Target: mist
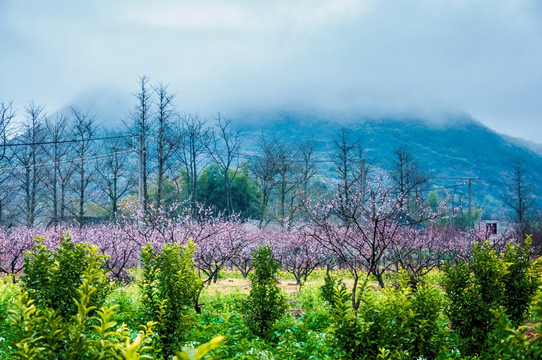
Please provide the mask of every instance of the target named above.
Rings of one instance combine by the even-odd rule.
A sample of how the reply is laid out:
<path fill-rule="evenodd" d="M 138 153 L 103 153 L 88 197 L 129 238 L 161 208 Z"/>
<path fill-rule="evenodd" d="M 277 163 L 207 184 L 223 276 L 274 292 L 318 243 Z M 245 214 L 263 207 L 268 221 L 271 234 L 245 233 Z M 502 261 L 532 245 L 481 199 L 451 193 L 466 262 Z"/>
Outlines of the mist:
<path fill-rule="evenodd" d="M 105 102 L 116 111 L 129 106 L 129 98 L 137 89 L 138 76 L 146 74 L 155 82 L 169 83 L 179 108 L 209 114 L 219 111 L 232 114 L 250 111 L 272 111 L 276 109 L 302 109 L 331 114 L 363 114 L 369 116 L 419 117 L 441 121 L 450 114 L 466 114 L 499 132 L 542 143 L 542 103 L 539 99 L 542 89 L 542 7 L 537 0 L 498 1 L 462 0 L 351 1 L 343 0 L 255 2 L 239 1 L 142 1 L 44 2 L 7 0 L 0 3 L 0 44 L 2 48 L 0 84 L 0 100 L 13 101 L 20 110 L 30 99 L 47 106 L 48 113 L 62 108 L 72 101 L 85 104 L 84 95 L 97 88 L 112 88 L 119 98 L 87 102 Z"/>

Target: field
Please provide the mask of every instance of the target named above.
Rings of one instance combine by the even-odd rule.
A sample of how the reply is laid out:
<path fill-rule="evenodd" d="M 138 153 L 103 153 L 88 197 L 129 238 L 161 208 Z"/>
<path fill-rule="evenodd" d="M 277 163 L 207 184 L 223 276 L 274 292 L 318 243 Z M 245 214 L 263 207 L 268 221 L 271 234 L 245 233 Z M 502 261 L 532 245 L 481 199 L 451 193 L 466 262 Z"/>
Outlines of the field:
<path fill-rule="evenodd" d="M 452 330 L 449 316 L 452 298 L 445 292 L 446 272 L 436 269 L 429 272 L 414 290 L 409 284 L 405 273 L 391 273 L 384 278 L 386 287 L 382 290 L 374 277 L 368 277 L 368 281 L 362 288 L 361 303 L 355 315 L 352 311 L 348 289 L 352 288 L 354 280 L 348 271 L 333 270 L 330 277 L 335 280 L 335 302 L 333 306 L 322 297 L 322 288 L 326 282 L 326 270 L 320 267 L 312 273 L 301 288 L 291 274 L 280 270 L 273 276 L 285 303 L 284 311 L 271 326 L 269 332 L 256 335 L 247 320 L 247 305 L 256 303 L 249 300 L 255 279 L 253 271 L 250 279 L 244 278 L 239 271 L 227 268 L 220 271 L 216 281 L 204 286 L 199 297 L 201 314 L 185 307 L 182 319 L 175 323 L 184 327 L 175 331 L 178 338 L 174 343 L 180 351 L 181 347 L 195 348 L 220 336 L 224 337 L 217 347 L 207 354 L 227 359 L 447 359 L 500 358 L 504 359 L 535 358 L 540 351 L 539 334 L 535 328 L 539 320 L 541 300 L 527 313 L 524 321 L 528 326 L 523 330 L 505 330 L 505 325 L 493 327 L 484 337 L 494 345 L 484 348 L 481 354 L 461 354 L 469 348 L 456 330 Z M 80 329 L 91 352 L 83 352 L 81 358 L 97 359 L 102 357 L 96 353 L 96 340 L 113 341 L 121 325 L 132 343 L 136 343 L 138 331 L 149 319 L 149 305 L 146 301 L 144 285 L 146 266 L 130 268 L 130 281 L 126 283 L 110 282 L 103 298 L 93 301 L 106 308 L 116 307 L 109 319 L 112 334 L 100 338 L 101 315 L 90 311 L 86 316 L 91 319 Z M 46 357 L 39 350 L 33 353 L 21 347 L 15 352 L 19 335 L 26 333 L 29 338 L 21 339 L 31 346 L 44 340 L 30 334 L 32 326 L 38 326 L 43 337 L 52 340 L 49 325 L 22 313 L 16 300 L 27 287 L 24 276 L 14 284 L 12 277 L 4 277 L 0 284 L 0 314 L 3 320 L 0 326 L 0 353 L 2 359 L 38 358 L 69 358 L 61 353 L 74 350 L 59 340 L 60 345 Z M 140 347 L 137 352 L 150 358 L 163 358 L 166 347 L 156 334 L 148 333 L 148 348 Z M 77 321 L 77 312 L 63 318 L 66 323 Z M 524 333 L 528 337 L 521 343 L 513 339 Z M 74 327 L 67 326 L 63 336 L 69 336 Z M 27 318 L 17 323 L 14 314 Z M 137 359 L 123 353 L 118 358 Z M 521 350 L 522 358 L 509 349 Z M 162 350 L 157 352 L 155 348 L 162 342 Z M 509 324 L 507 319 L 501 317 L 502 324 Z M 341 282 L 346 284 L 341 293 Z M 161 319 L 168 322 L 167 316 Z"/>

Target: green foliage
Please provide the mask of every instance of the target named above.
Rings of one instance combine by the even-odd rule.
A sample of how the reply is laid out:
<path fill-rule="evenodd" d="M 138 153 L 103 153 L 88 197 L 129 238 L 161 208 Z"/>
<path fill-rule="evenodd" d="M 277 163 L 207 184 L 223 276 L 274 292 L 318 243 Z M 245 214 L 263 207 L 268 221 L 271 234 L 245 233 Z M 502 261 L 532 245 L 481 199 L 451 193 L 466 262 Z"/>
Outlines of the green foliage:
<path fill-rule="evenodd" d="M 523 322 L 528 312 L 530 300 L 535 293 L 537 286 L 536 277 L 533 271 L 533 262 L 529 259 L 530 251 L 530 238 L 527 238 L 524 245 L 509 245 L 505 254 L 497 254 L 486 240 L 473 246 L 472 259 L 468 262 L 461 262 L 455 267 L 447 266 L 445 270 L 444 286 L 450 301 L 447 311 L 451 324 L 452 329 L 459 335 L 460 340 L 459 347 L 462 353 L 473 355 L 487 353 L 495 342 L 496 332 L 494 312 L 503 306 L 511 322 L 516 325 Z"/>
<path fill-rule="evenodd" d="M 166 247 L 164 252 L 154 258 L 157 268 L 155 274 L 158 296 L 169 292 L 171 296 L 159 301 L 159 318 L 165 321 L 163 325 L 149 320 L 136 334 L 124 324 L 120 325 L 114 320 L 118 315 L 118 305 L 96 307 L 94 304 L 100 303 L 103 296 L 101 292 L 105 275 L 102 265 L 104 259 L 98 248 L 91 246 L 82 247 L 86 252 L 81 260 L 84 265 L 79 286 L 75 289 L 76 295 L 72 298 L 73 306 L 76 310 L 71 316 L 62 316 L 60 308 L 36 306 L 37 300 L 48 301 L 47 295 L 51 292 L 48 286 L 39 287 L 17 294 L 12 308 L 8 310 L 8 330 L 12 335 L 9 341 L 11 352 L 6 358 L 25 359 L 90 359 L 94 360 L 117 359 L 149 359 L 162 358 L 162 346 L 153 347 L 154 339 L 160 339 L 158 345 L 162 345 L 166 330 L 171 330 L 164 326 L 170 319 L 165 310 L 177 311 L 174 306 L 169 306 L 169 301 L 185 299 L 175 293 L 180 289 L 189 290 L 187 283 L 196 284 L 191 257 L 194 247 L 192 243 L 182 250 L 179 246 Z M 222 339 L 217 338 L 195 349 L 187 348 L 182 352 L 178 352 L 174 359 L 202 359 L 205 354 L 217 347 Z M 55 266 L 53 253 L 40 248 L 36 252 L 40 264 L 48 263 Z M 61 258 L 73 258 L 81 253 L 77 247 L 64 246 L 57 251 L 62 253 Z M 168 276 L 174 279 L 171 284 L 166 284 Z M 155 328 L 163 333 L 155 333 Z M 170 349 L 173 354 L 176 349 Z M 49 271 L 42 271 L 44 275 Z"/>
<path fill-rule="evenodd" d="M 284 315 L 286 308 L 286 301 L 279 288 L 276 281 L 275 276 L 279 266 L 278 262 L 272 258 L 272 250 L 270 246 L 260 246 L 258 250 L 253 255 L 254 272 L 250 275 L 251 285 L 250 293 L 247 299 L 246 320 L 247 326 L 258 336 L 269 340 L 274 323 Z"/>
<path fill-rule="evenodd" d="M 100 295 L 95 297 L 93 305 L 99 305 L 109 290 L 109 282 L 102 267 L 106 257 L 97 253 L 92 245 L 84 243 L 73 244 L 67 232 L 61 239 L 56 251 L 52 251 L 45 246 L 45 239 L 37 238 L 37 245 L 30 251 L 25 253 L 24 262 L 23 289 L 29 293 L 29 297 L 34 300 L 39 309 L 53 308 L 57 310 L 60 316 L 67 317 L 76 313 L 77 309 L 72 299 L 79 299 L 78 289 L 82 284 L 84 271 L 95 273 L 96 288 Z"/>
<path fill-rule="evenodd" d="M 532 302 L 533 312 L 538 321 L 534 327 L 536 334 L 527 335 L 528 327 L 522 326 L 515 328 L 515 324 L 510 321 L 506 315 L 498 311 L 494 311 L 498 322 L 498 327 L 505 335 L 504 339 L 497 343 L 497 346 L 500 359 L 521 360 L 537 360 L 542 358 L 542 295 L 540 295 Z"/>
<path fill-rule="evenodd" d="M 114 307 L 103 307 L 99 309 L 91 303 L 99 303 L 94 298 L 101 298 L 100 289 L 103 285 L 104 272 L 100 266 L 103 262 L 103 256 L 96 247 L 86 247 L 87 253 L 84 258 L 85 267 L 81 274 L 82 281 L 76 290 L 77 296 L 72 299 L 76 312 L 70 316 L 62 316 L 59 309 L 37 307 L 35 299 L 30 296 L 30 292 L 24 290 L 16 300 L 14 309 L 10 310 L 9 321 L 14 335 L 11 344 L 13 350 L 12 357 L 22 359 L 109 359 L 116 358 L 137 359 L 150 358 L 144 354 L 153 350 L 148 346 L 152 332 L 152 323 L 147 324 L 132 342 L 131 333 L 124 325 L 117 329 L 116 322 L 111 320 L 116 311 Z M 38 293 L 34 298 L 41 299 L 47 298 Z M 48 291 L 47 287 L 36 291 Z M 68 251 L 69 247 L 65 247 L 62 251 Z"/>
<path fill-rule="evenodd" d="M 142 299 L 142 294 L 140 291 L 140 286 L 136 283 L 125 284 L 121 283 L 122 284 L 115 284 L 112 290 L 106 299 L 103 305 L 110 306 L 116 306 L 117 311 L 113 319 L 118 323 L 125 323 L 130 328 L 137 329 L 140 324 L 148 320 L 144 310 Z"/>
<path fill-rule="evenodd" d="M 237 213 L 240 213 L 242 218 L 258 218 L 260 214 L 259 209 L 262 195 L 255 180 L 251 178 L 247 166 L 234 170 L 230 170 L 229 175 L 230 179 L 233 178 L 231 185 L 231 193 L 233 210 Z M 211 205 L 218 211 L 224 211 L 227 209 L 226 198 L 226 187 L 223 176 L 217 165 L 213 163 L 203 170 L 198 180 L 198 195 L 206 204 Z M 234 178 L 234 171 L 237 171 Z"/>
<path fill-rule="evenodd" d="M 492 309 L 496 309 L 502 301 L 504 294 L 504 287 L 503 280 L 505 273 L 504 264 L 487 241 L 474 245 L 472 258 L 470 262 L 461 262 L 455 267 L 447 266 L 445 269 L 444 286 L 450 301 L 447 310 L 452 329 L 457 332 L 461 340 L 459 347 L 461 353 L 472 355 L 480 354 L 490 347 L 490 334 L 494 330 Z"/>
<path fill-rule="evenodd" d="M 150 319 L 157 322 L 157 330 L 159 342 L 158 347 L 163 349 L 166 355 L 171 355 L 179 346 L 192 322 L 194 302 L 198 292 L 202 286 L 202 281 L 195 275 L 193 256 L 195 249 L 195 244 L 191 241 L 183 248 L 178 244 L 166 244 L 159 253 L 149 244 L 143 248 L 142 253 L 143 265 L 141 287 L 143 295 L 143 303 Z"/>
<path fill-rule="evenodd" d="M 333 326 L 330 330 L 334 336 L 335 340 L 334 344 L 337 349 L 341 349 L 344 353 L 343 356 L 347 359 L 354 359 L 363 355 L 359 352 L 363 339 L 363 334 L 367 332 L 368 328 L 368 324 L 357 318 L 349 305 L 350 301 L 350 296 L 348 295 L 345 287 L 334 288 L 333 315 Z"/>
<path fill-rule="evenodd" d="M 505 308 L 509 318 L 515 326 L 522 324 L 528 315 L 530 302 L 538 287 L 538 275 L 533 266 L 531 247 L 532 243 L 531 236 L 527 236 L 524 244 L 508 244 L 506 251 L 503 258 L 507 267 L 507 271 L 503 278 L 504 288 L 504 295 L 502 304 Z"/>
<path fill-rule="evenodd" d="M 346 292 L 346 286 L 342 279 L 332 277 L 328 272 L 324 278 L 324 284 L 320 288 L 320 294 L 321 298 L 329 304 L 333 308 L 335 305 L 335 300 L 337 291 L 342 291 Z"/>
<path fill-rule="evenodd" d="M 408 286 L 406 277 L 397 289 L 387 288 L 378 293 L 370 288 L 363 289 L 362 303 L 356 315 L 348 304 L 350 297 L 344 288 L 335 288 L 335 300 L 333 310 L 333 320 L 334 324 L 331 330 L 335 339 L 335 346 L 344 352 L 343 357 L 350 359 L 410 359 L 423 358 L 434 359 L 444 350 L 446 332 L 444 328 L 444 322 L 440 315 L 443 308 L 443 299 L 438 290 L 422 283 L 415 292 Z"/>
<path fill-rule="evenodd" d="M 203 359 L 206 354 L 215 349 L 219 346 L 224 337 L 220 336 L 214 338 L 207 343 L 200 345 L 197 349 L 189 348 L 183 348 L 183 352 L 177 352 L 177 353 L 173 360 L 198 360 Z M 206 359 L 215 359 L 210 357 L 206 357 Z"/>

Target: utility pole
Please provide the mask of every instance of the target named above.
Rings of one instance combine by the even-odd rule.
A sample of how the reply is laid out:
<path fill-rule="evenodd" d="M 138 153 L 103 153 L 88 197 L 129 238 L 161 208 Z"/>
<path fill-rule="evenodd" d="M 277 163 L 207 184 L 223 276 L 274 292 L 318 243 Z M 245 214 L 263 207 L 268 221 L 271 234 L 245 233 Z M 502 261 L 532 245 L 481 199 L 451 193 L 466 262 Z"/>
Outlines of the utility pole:
<path fill-rule="evenodd" d="M 143 208 L 145 200 L 144 187 L 144 170 L 145 172 L 144 161 L 145 157 L 144 156 L 145 146 L 143 133 L 141 132 L 139 136 L 139 174 L 138 201 L 138 205 Z"/>
<path fill-rule="evenodd" d="M 468 205 L 468 215 L 469 223 L 468 227 L 469 231 L 472 230 L 472 209 L 471 205 L 472 189 L 472 178 L 469 178 L 468 181 L 468 190 L 469 194 Z"/>

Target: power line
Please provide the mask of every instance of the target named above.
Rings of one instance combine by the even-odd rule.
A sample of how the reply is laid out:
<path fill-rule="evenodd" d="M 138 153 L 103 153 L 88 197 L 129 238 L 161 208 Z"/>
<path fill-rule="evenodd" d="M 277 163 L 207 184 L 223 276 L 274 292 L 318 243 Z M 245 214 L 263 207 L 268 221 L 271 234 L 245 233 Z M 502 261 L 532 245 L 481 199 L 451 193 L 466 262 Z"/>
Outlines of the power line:
<path fill-rule="evenodd" d="M 116 156 L 125 156 L 135 152 L 138 150 L 132 149 L 129 150 L 121 151 L 104 154 L 99 154 L 91 156 L 84 158 L 78 158 L 55 162 L 36 164 L 35 165 L 8 167 L 0 168 L 0 172 L 9 171 L 16 171 L 28 169 L 35 169 L 51 167 L 61 165 L 85 162 L 85 163 L 91 160 L 97 160 L 109 158 Z"/>
<path fill-rule="evenodd" d="M 68 140 L 48 141 L 39 142 L 25 143 L 8 143 L 0 144 L 0 147 L 8 147 L 29 146 L 44 145 L 53 144 L 74 143 L 86 141 L 96 141 L 116 139 L 126 138 L 130 137 L 134 137 L 137 135 L 130 134 L 126 135 L 123 135 L 106 137 L 92 138 L 81 140 L 83 139 L 72 139 Z"/>

